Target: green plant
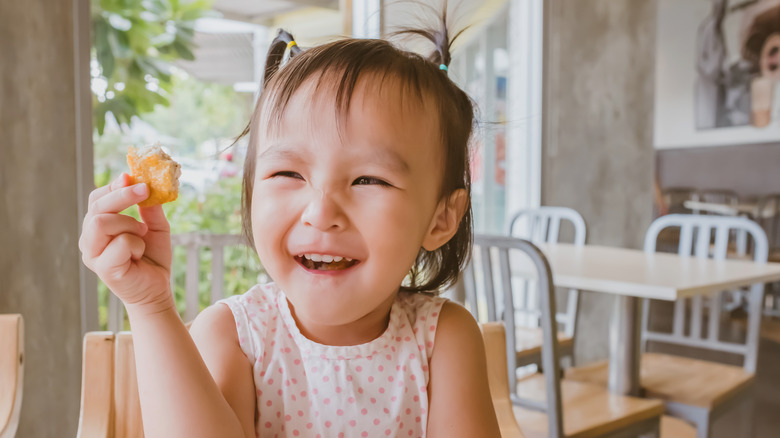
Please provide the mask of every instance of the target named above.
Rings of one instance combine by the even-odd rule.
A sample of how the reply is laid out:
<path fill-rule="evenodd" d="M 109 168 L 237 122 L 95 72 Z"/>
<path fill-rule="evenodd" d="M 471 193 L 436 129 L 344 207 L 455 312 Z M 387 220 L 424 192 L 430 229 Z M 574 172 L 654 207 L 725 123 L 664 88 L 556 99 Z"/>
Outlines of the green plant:
<path fill-rule="evenodd" d="M 168 105 L 168 95 L 171 85 L 170 64 L 176 60 L 193 60 L 194 21 L 210 14 L 211 0 L 92 0 L 92 23 L 93 47 L 92 60 L 94 124 L 100 136 L 104 131 L 106 114 L 110 112 L 120 124 L 128 124 L 133 116 L 152 111 L 158 105 Z"/>

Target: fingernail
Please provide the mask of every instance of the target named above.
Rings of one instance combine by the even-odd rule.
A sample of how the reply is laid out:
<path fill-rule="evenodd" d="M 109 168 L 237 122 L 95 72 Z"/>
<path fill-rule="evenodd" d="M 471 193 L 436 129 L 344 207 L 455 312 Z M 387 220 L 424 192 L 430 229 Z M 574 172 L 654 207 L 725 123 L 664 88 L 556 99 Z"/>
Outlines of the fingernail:
<path fill-rule="evenodd" d="M 138 195 L 145 195 L 147 192 L 147 185 L 144 183 L 140 183 L 135 185 L 132 189 L 133 193 L 137 194 Z"/>

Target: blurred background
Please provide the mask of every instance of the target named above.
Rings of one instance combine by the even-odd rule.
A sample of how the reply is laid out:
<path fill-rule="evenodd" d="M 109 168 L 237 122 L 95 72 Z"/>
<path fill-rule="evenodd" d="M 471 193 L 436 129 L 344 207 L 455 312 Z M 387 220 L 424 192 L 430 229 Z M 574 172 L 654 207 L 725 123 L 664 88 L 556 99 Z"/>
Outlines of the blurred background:
<path fill-rule="evenodd" d="M 180 199 L 164 206 L 175 237 L 173 288 L 182 317 L 187 321 L 218 298 L 246 291 L 252 284 L 269 280 L 254 253 L 240 239 L 240 186 L 246 140 L 234 141 L 247 124 L 257 95 L 268 46 L 279 27 L 290 31 L 303 48 L 345 36 L 380 37 L 400 27 L 436 22 L 436 13 L 444 8 L 442 1 L 335 0 L 38 0 L 0 3 L 0 190 L 0 313 L 22 313 L 25 319 L 26 357 L 24 405 L 18 437 L 74 436 L 78 422 L 82 335 L 88 331 L 128 329 L 122 307 L 81 263 L 77 243 L 89 193 L 126 171 L 126 149 L 159 142 L 182 166 Z M 588 243 L 640 249 L 647 225 L 661 213 L 695 210 L 688 201 L 754 206 L 764 196 L 780 191 L 780 130 L 770 101 L 766 125 L 707 123 L 693 102 L 707 93 L 706 59 L 716 58 L 715 78 L 758 69 L 756 62 L 722 57 L 717 46 L 705 54 L 711 20 L 717 1 L 703 0 L 465 0 L 447 5 L 451 33 L 469 27 L 454 44 L 449 76 L 478 103 L 480 124 L 473 146 L 473 203 L 476 231 L 501 234 L 512 211 L 542 205 L 568 206 L 580 212 L 588 224 Z M 587 293 L 582 295 L 575 357 L 584 362 L 607 357 L 606 333 L 612 297 Z M 742 38 L 743 12 L 732 3 L 724 23 L 728 34 Z M 750 93 L 736 86 L 730 96 L 714 94 L 717 109 Z M 427 54 L 432 47 L 424 41 L 404 40 L 397 44 Z M 775 0 L 744 2 L 763 7 Z"/>

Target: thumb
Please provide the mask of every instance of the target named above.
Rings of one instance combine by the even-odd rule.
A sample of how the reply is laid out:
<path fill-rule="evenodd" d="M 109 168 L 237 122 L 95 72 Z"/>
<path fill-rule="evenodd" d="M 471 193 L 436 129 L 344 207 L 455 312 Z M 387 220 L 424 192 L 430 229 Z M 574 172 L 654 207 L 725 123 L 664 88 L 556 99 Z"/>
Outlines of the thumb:
<path fill-rule="evenodd" d="M 139 213 L 143 222 L 146 223 L 150 232 L 170 232 L 170 226 L 164 213 L 162 205 L 153 205 L 155 206 L 143 207 L 139 206 Z"/>

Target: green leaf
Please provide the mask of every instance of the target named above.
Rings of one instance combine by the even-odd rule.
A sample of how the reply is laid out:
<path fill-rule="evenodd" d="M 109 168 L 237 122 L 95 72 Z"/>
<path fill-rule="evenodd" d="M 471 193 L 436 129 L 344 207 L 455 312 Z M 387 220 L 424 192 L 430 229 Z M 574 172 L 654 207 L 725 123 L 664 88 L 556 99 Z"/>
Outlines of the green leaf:
<path fill-rule="evenodd" d="M 193 52 L 183 43 L 178 39 L 171 45 L 180 58 L 191 61 L 195 59 Z"/>
<path fill-rule="evenodd" d="M 108 40 L 109 26 L 102 17 L 99 17 L 94 20 L 93 25 L 94 27 L 96 56 L 99 64 L 100 64 L 103 76 L 110 77 L 114 74 L 115 61 L 113 53 Z"/>
<path fill-rule="evenodd" d="M 168 105 L 167 91 L 171 89 L 170 63 L 180 59 L 193 60 L 194 19 L 210 14 L 211 1 L 201 0 L 192 1 L 170 0 L 91 0 L 94 51 L 93 56 L 98 63 L 110 89 L 120 81 L 126 85 L 125 91 L 108 101 L 95 104 L 95 126 L 100 136 L 104 134 L 106 113 L 111 112 L 120 123 L 128 123 L 132 117 L 151 111 L 158 105 Z M 157 78 L 159 82 L 159 90 L 155 92 L 146 89 L 147 75 Z M 171 36 L 169 19 L 173 26 L 175 34 Z M 137 86 L 129 85 L 138 82 Z"/>
<path fill-rule="evenodd" d="M 93 109 L 94 115 L 94 121 L 98 134 L 102 136 L 104 132 L 105 126 L 106 111 L 105 111 L 104 107 L 100 106 L 95 106 L 94 111 Z"/>

